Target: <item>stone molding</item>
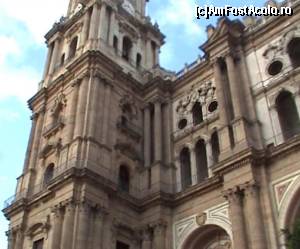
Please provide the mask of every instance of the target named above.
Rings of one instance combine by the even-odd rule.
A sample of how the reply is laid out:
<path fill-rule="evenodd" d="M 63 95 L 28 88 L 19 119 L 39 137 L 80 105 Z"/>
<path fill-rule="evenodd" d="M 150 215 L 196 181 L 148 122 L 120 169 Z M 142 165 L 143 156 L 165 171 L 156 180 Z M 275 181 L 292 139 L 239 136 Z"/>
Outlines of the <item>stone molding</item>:
<path fill-rule="evenodd" d="M 232 234 L 231 223 L 229 219 L 229 210 L 228 212 L 229 205 L 228 201 L 208 209 L 204 210 L 202 214 L 196 214 L 173 223 L 173 235 L 174 233 L 173 245 L 174 249 L 181 249 L 184 243 L 193 232 L 197 229 L 202 226 L 209 225 L 216 225 L 220 227 L 226 231 L 232 240 Z"/>

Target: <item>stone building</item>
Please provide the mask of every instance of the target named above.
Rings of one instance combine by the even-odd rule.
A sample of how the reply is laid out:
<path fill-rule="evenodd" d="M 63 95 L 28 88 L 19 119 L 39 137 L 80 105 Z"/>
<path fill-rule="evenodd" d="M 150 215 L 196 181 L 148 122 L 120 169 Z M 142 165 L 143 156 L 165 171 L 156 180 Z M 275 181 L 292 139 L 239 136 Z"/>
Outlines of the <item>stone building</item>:
<path fill-rule="evenodd" d="M 153 25 L 145 13 L 146 0 L 71 0 L 67 15 L 46 34 L 48 53 L 43 79 L 37 93 L 28 101 L 32 113 L 32 126 L 23 171 L 18 180 L 16 194 L 5 203 L 4 214 L 10 221 L 8 235 L 9 249 L 248 249 L 287 249 L 287 234 L 292 232 L 295 221 L 300 218 L 300 95 L 300 0 L 291 0 L 280 3 L 269 1 L 273 6 L 292 6 L 295 15 L 288 17 L 246 18 L 242 21 L 220 18 L 216 26 L 207 26 L 207 41 L 200 46 L 205 55 L 176 74 L 159 67 L 159 52 L 165 38 L 157 24 Z"/>

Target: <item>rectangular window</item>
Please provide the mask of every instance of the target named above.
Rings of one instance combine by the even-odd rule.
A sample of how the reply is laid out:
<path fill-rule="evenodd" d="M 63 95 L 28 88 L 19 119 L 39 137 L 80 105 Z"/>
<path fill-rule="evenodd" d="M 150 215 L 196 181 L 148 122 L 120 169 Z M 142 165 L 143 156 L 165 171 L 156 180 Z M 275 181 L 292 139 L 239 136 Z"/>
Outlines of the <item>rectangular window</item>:
<path fill-rule="evenodd" d="M 116 245 L 116 249 L 130 249 L 130 246 L 129 245 L 119 241 L 117 241 Z"/>
<path fill-rule="evenodd" d="M 41 240 L 34 241 L 33 245 L 33 249 L 43 249 L 43 247 L 44 239 L 39 239 Z"/>

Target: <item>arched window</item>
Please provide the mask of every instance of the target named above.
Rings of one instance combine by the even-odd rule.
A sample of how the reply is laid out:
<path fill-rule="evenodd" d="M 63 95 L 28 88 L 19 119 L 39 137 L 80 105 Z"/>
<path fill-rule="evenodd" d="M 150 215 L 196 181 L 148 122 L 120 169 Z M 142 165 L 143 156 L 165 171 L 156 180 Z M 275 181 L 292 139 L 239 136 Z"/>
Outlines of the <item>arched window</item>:
<path fill-rule="evenodd" d="M 118 40 L 117 36 L 114 36 L 113 39 L 113 46 L 115 53 L 118 53 Z"/>
<path fill-rule="evenodd" d="M 62 66 L 64 64 L 65 60 L 65 53 L 63 53 L 60 60 L 60 66 Z"/>
<path fill-rule="evenodd" d="M 198 182 L 202 182 L 204 180 L 208 177 L 208 173 L 207 158 L 205 141 L 202 139 L 196 143 L 195 150 L 196 159 L 197 171 L 197 178 Z"/>
<path fill-rule="evenodd" d="M 218 162 L 219 158 L 220 151 L 219 142 L 218 132 L 216 131 L 214 131 L 211 136 L 211 142 L 212 152 L 213 162 L 216 163 Z"/>
<path fill-rule="evenodd" d="M 193 123 L 194 125 L 198 125 L 199 124 L 202 122 L 203 122 L 203 118 L 202 107 L 200 103 L 198 102 L 196 102 L 193 107 L 192 109 Z"/>
<path fill-rule="evenodd" d="M 180 158 L 181 174 L 181 179 L 182 189 L 184 189 L 192 184 L 191 168 L 190 153 L 190 152 L 188 148 L 183 148 L 180 154 Z"/>
<path fill-rule="evenodd" d="M 278 115 L 279 120 L 282 132 L 284 139 L 288 139 L 292 137 L 300 132 L 300 124 L 299 117 L 297 109 L 295 102 L 291 93 L 287 91 L 282 91 L 278 96 L 276 99 L 276 104 Z"/>
<path fill-rule="evenodd" d="M 125 60 L 129 61 L 131 56 L 132 42 L 126 35 L 123 40 L 123 45 L 122 56 Z"/>
<path fill-rule="evenodd" d="M 77 48 L 78 38 L 79 37 L 75 37 L 75 39 L 74 37 L 70 44 L 69 51 L 69 58 L 73 58 L 75 56 Z"/>
<path fill-rule="evenodd" d="M 141 66 L 142 57 L 140 53 L 137 53 L 136 60 L 136 67 L 139 69 Z"/>
<path fill-rule="evenodd" d="M 130 176 L 129 171 L 127 167 L 123 165 L 121 165 L 119 171 L 119 176 L 118 185 L 120 190 L 125 192 L 129 192 L 130 180 Z"/>
<path fill-rule="evenodd" d="M 300 66 L 300 38 L 293 38 L 289 43 L 287 47 L 287 50 L 293 67 L 295 68 Z"/>
<path fill-rule="evenodd" d="M 52 163 L 50 164 L 49 164 L 45 171 L 44 176 L 44 183 L 45 185 L 49 184 L 49 182 L 53 179 L 54 173 L 54 169 L 55 165 Z"/>

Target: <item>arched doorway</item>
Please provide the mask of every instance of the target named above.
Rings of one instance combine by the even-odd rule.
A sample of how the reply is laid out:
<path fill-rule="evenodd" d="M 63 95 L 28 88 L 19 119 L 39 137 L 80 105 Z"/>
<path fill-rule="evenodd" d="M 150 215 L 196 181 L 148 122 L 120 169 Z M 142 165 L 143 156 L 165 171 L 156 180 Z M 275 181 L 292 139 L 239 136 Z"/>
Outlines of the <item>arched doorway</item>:
<path fill-rule="evenodd" d="M 282 234 L 281 240 L 282 248 L 291 249 L 296 249 L 300 248 L 300 188 L 298 183 L 296 183 L 293 192 L 293 187 L 291 187 L 290 195 L 291 197 L 286 200 L 282 205 L 282 209 L 279 216 L 279 221 L 281 229 L 281 236 Z M 297 182 L 298 182 L 299 178 L 297 178 Z"/>
<path fill-rule="evenodd" d="M 182 249 L 233 249 L 230 237 L 226 232 L 225 230 L 220 227 L 216 225 L 206 225 L 197 229 L 189 236 L 185 242 L 182 247 Z"/>

